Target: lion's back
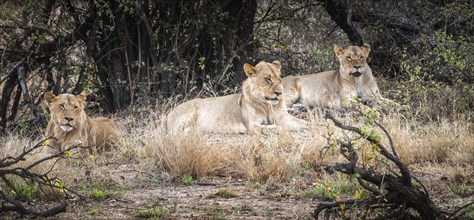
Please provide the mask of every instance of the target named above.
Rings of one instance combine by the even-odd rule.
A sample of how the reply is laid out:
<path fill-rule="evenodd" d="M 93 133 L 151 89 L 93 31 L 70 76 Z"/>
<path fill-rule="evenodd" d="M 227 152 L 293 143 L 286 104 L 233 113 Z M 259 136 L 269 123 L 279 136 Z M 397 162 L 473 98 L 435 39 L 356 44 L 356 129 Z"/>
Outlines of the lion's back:
<path fill-rule="evenodd" d="M 122 134 L 121 130 L 116 123 L 112 119 L 104 117 L 98 117 L 94 118 L 90 118 L 91 126 L 89 132 L 88 130 L 89 135 L 89 139 L 94 138 L 90 142 L 94 143 L 98 146 L 107 148 L 116 143 Z"/>
<path fill-rule="evenodd" d="M 168 130 L 174 133 L 179 133 L 193 129 L 208 132 L 234 132 L 241 133 L 246 132 L 245 123 L 244 125 L 240 105 L 239 107 L 238 100 L 241 94 L 234 94 L 225 96 L 200 99 L 194 99 L 183 103 L 177 106 L 168 114 L 167 121 L 167 126 Z"/>
<path fill-rule="evenodd" d="M 310 107 L 326 105 L 330 98 L 336 95 L 339 90 L 338 85 L 339 87 L 338 81 L 334 79 L 334 75 L 336 71 L 332 70 L 333 71 L 328 71 L 305 75 L 299 76 L 288 76 L 282 79 L 282 81 L 285 91 L 285 97 L 287 106 L 290 106 L 295 103 L 299 103 L 310 106 Z"/>

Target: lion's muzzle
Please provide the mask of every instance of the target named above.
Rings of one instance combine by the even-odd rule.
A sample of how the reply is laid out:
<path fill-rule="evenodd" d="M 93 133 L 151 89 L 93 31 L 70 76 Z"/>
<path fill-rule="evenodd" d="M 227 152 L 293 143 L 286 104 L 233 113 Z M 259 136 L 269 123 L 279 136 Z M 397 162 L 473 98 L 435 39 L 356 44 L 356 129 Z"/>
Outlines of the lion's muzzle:
<path fill-rule="evenodd" d="M 62 125 L 60 126 L 63 131 L 65 132 L 69 132 L 73 130 L 73 126 L 69 124 L 64 124 L 66 125 Z"/>
<path fill-rule="evenodd" d="M 73 125 L 74 127 L 75 122 L 73 117 L 70 117 L 66 116 L 65 118 L 64 116 L 65 122 L 66 123 L 64 123 L 60 126 L 63 131 L 68 132 L 69 132 L 73 130 Z"/>

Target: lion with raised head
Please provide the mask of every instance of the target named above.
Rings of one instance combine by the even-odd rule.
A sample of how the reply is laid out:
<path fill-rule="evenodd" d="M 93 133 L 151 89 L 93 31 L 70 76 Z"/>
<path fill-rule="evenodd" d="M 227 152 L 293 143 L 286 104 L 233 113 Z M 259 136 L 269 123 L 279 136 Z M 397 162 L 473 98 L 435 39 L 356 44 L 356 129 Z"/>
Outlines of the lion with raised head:
<path fill-rule="evenodd" d="M 248 78 L 243 82 L 242 93 L 224 96 L 201 99 L 195 99 L 179 105 L 170 112 L 167 118 L 167 127 L 169 131 L 177 133 L 191 129 L 214 133 L 240 133 L 255 132 L 262 128 L 271 128 L 280 127 L 284 129 L 295 131 L 306 128 L 306 121 L 288 115 L 283 97 L 283 87 L 281 83 L 281 65 L 279 61 L 275 61 L 271 63 L 262 61 L 255 66 L 247 64 L 243 66 L 245 72 Z"/>
<path fill-rule="evenodd" d="M 371 107 L 375 107 L 387 110 L 400 106 L 393 101 L 382 97 L 377 84 L 367 61 L 371 49 L 369 45 L 359 46 L 349 46 L 344 48 L 338 45 L 334 45 L 334 52 L 340 63 L 339 70 L 329 71 L 299 76 L 287 76 L 282 79 L 282 83 L 284 87 L 285 101 L 287 106 L 289 107 L 295 104 L 303 105 L 311 108 L 316 107 L 322 107 L 338 109 L 350 107 L 351 101 L 358 97 L 365 103 Z"/>
<path fill-rule="evenodd" d="M 82 94 L 77 95 L 65 94 L 61 94 L 57 96 L 49 92 L 45 92 L 44 99 L 50 111 L 50 115 L 51 117 L 47 127 L 46 138 L 53 138 L 49 140 L 49 145 L 56 153 L 74 145 L 91 146 L 92 149 L 101 151 L 106 149 L 115 144 L 120 136 L 121 132 L 117 125 L 110 119 L 102 117 L 91 118 L 84 112 L 84 105 L 86 101 L 86 95 Z"/>

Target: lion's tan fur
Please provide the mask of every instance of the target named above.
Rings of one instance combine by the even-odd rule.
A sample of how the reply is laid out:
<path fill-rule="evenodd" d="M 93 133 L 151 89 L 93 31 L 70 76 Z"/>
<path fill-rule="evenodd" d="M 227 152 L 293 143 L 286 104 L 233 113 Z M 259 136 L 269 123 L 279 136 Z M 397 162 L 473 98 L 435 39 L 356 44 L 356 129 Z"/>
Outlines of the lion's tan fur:
<path fill-rule="evenodd" d="M 50 115 L 51 117 L 47 127 L 46 137 L 48 138 L 53 137 L 49 141 L 49 146 L 56 152 L 67 148 L 74 145 L 89 146 L 99 151 L 104 150 L 116 143 L 121 133 L 120 129 L 117 126 L 112 120 L 104 117 L 91 118 L 85 113 L 84 108 L 86 97 L 83 93 L 75 96 L 70 94 L 63 94 L 56 96 L 48 91 L 44 96 L 45 101 L 50 110 Z"/>
<path fill-rule="evenodd" d="M 255 67 L 248 64 L 244 64 L 244 70 L 248 78 L 243 83 L 243 90 L 241 94 L 236 94 L 219 97 L 192 100 L 179 105 L 170 112 L 167 118 L 167 126 L 170 131 L 177 133 L 182 131 L 191 129 L 214 133 L 240 133 L 253 132 L 266 127 L 270 128 L 275 127 L 280 127 L 291 130 L 298 130 L 306 128 L 306 122 L 293 117 L 287 113 L 282 94 L 283 90 L 281 83 L 281 64 L 277 61 L 270 63 L 261 61 Z"/>
<path fill-rule="evenodd" d="M 380 94 L 379 89 L 371 70 L 367 63 L 367 58 L 370 51 L 370 47 L 366 45 L 362 46 L 350 46 L 343 48 L 335 44 L 334 51 L 340 63 L 339 70 L 328 71 L 300 76 L 287 76 L 282 79 L 284 90 L 286 105 L 291 106 L 294 104 L 301 104 L 310 107 L 322 107 L 339 109 L 342 108 L 347 108 L 355 97 L 359 97 L 371 107 L 387 108 L 398 105 L 393 101 L 383 98 Z"/>

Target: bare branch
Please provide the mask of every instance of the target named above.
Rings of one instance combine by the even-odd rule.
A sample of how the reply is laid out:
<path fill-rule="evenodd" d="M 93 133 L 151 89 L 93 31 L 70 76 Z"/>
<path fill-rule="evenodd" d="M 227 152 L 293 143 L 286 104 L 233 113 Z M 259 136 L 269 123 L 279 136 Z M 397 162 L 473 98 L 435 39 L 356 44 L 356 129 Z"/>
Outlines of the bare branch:
<path fill-rule="evenodd" d="M 58 189 L 66 196 L 72 193 L 77 196 L 81 197 L 78 193 L 60 184 L 61 181 L 56 177 L 51 178 L 47 176 L 54 168 L 60 159 L 64 159 L 65 152 L 70 151 L 75 149 L 88 148 L 88 147 L 76 145 L 69 147 L 57 153 L 39 159 L 24 167 L 20 167 L 8 168 L 11 166 L 15 165 L 21 161 L 25 161 L 26 156 L 30 155 L 33 151 L 38 149 L 43 146 L 45 142 L 49 138 L 41 141 L 32 147 L 25 146 L 19 156 L 8 156 L 0 160 L 0 177 L 6 190 L 14 192 L 14 196 L 5 193 L 5 189 L 0 189 L 0 200 L 1 198 L 0 212 L 14 211 L 14 212 L 44 217 L 48 216 L 52 216 L 66 211 L 67 201 L 62 201 L 58 204 L 49 208 L 40 208 L 23 196 L 22 192 L 18 189 L 16 181 L 12 181 L 10 177 L 19 177 L 27 184 L 32 184 L 32 187 L 38 187 L 41 193 L 47 193 L 43 188 L 48 187 L 52 189 Z M 51 161 L 54 160 L 53 164 L 49 168 L 45 173 L 40 174 L 30 171 L 34 168 L 47 161 Z"/>

